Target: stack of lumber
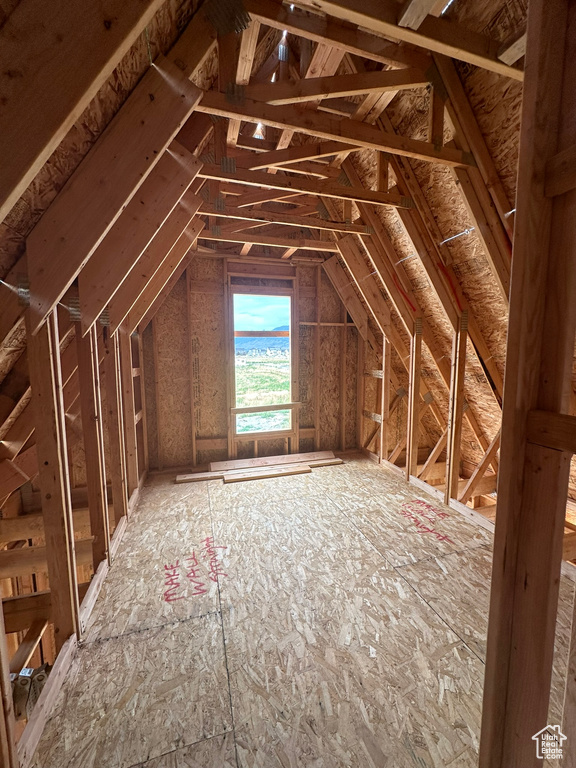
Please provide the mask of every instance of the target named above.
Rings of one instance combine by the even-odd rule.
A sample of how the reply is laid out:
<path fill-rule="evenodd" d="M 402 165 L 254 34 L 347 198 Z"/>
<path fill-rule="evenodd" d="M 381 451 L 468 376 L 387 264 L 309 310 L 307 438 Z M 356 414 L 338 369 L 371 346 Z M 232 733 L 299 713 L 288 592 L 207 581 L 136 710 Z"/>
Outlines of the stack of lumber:
<path fill-rule="evenodd" d="M 336 458 L 331 451 L 316 452 L 273 456 L 258 458 L 224 461 L 210 463 L 210 472 L 199 472 L 176 476 L 176 483 L 181 483 L 220 479 L 228 483 L 298 474 L 309 473 L 313 467 L 317 467 L 341 464 L 343 459 Z"/>

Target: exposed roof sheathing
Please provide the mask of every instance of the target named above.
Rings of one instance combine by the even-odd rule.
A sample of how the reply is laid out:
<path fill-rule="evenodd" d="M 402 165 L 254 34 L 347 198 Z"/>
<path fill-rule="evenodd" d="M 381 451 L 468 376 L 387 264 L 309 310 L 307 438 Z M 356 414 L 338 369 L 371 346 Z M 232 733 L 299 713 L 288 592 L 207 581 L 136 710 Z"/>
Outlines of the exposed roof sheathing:
<path fill-rule="evenodd" d="M 235 256 L 323 260 L 333 254 L 311 249 L 315 239 L 322 239 L 328 248 L 346 233 L 326 234 L 324 230 L 271 223 L 234 233 L 234 220 L 219 217 L 224 199 L 228 207 L 263 191 L 253 184 L 245 161 L 258 149 L 286 148 L 329 141 L 314 135 L 314 124 L 321 120 L 332 130 L 345 132 L 356 125 L 359 140 L 371 143 L 378 129 L 430 147 L 428 122 L 434 93 L 444 100 L 447 95 L 430 51 L 397 40 L 409 39 L 399 28 L 397 37 L 376 24 L 355 31 L 354 22 L 371 14 L 353 2 L 301 2 L 294 5 L 261 0 L 225 3 L 167 0 L 137 39 L 0 225 L 0 276 L 13 275 L 26 251 L 27 238 L 157 57 L 167 53 L 191 19 L 206 12 L 217 27 L 226 15 L 255 23 L 235 40 L 222 35 L 219 50 L 212 50 L 190 79 L 203 91 L 224 92 L 217 110 L 200 102 L 177 140 L 199 157 L 204 166 L 190 191 L 199 195 L 205 226 L 197 247 Z M 385 250 L 399 287 L 395 298 L 377 274 L 375 278 L 390 312 L 392 328 L 404 347 L 409 348 L 410 335 L 394 304 L 399 300 L 408 316 L 421 315 L 425 322 L 422 378 L 442 413 L 447 413 L 449 368 L 455 317 L 467 306 L 471 320 L 464 390 L 469 409 L 464 424 L 462 458 L 475 466 L 500 426 L 500 402 L 505 363 L 507 304 L 493 261 L 497 259 L 509 273 L 521 99 L 521 59 L 506 72 L 493 52 L 525 25 L 526 1 L 464 3 L 455 0 L 442 15 L 438 2 L 416 32 L 421 42 L 435 38 L 434 25 L 453 24 L 469 33 L 462 48 L 475 49 L 482 37 L 489 41 L 477 67 L 466 53 L 453 64 L 478 136 L 485 144 L 495 175 L 486 182 L 483 163 L 468 127 L 455 126 L 450 108 L 445 111 L 442 142 L 433 148 L 446 162 L 407 158 L 392 149 L 390 179 L 392 194 L 411 195 L 416 209 L 322 198 L 313 192 L 283 198 L 286 202 L 256 203 L 246 210 L 305 214 L 312 219 L 338 218 L 368 226 L 367 237 Z M 387 95 L 382 93 L 313 100 L 284 110 L 296 123 L 312 127 L 298 132 L 263 125 L 261 144 L 255 138 L 256 120 L 239 121 L 240 150 L 230 141 L 233 110 L 251 110 L 242 89 L 245 85 L 376 72 L 382 68 L 424 65 L 432 85 Z M 338 184 L 344 197 L 361 184 L 376 200 L 379 152 L 367 148 L 321 158 L 326 170 L 322 186 Z M 0 379 L 6 380 L 23 351 L 24 337 L 21 323 L 0 346 Z M 268 176 L 281 183 L 319 184 L 310 160 L 301 162 L 301 172 L 292 174 L 272 169 Z M 363 205 L 376 217 L 389 244 L 376 237 Z M 429 435 L 439 437 L 442 427 L 427 413 L 423 422 Z M 3 3 L 0 24 L 6 24 L 19 3 Z M 276 247 L 288 231 L 299 238 L 291 249 Z M 259 102 L 264 122 L 275 123 L 277 112 Z M 247 184 L 235 185 L 225 169 L 235 167 Z M 208 168 L 222 168 L 222 180 L 205 180 Z M 375 272 L 373 259 L 357 240 L 366 267 Z M 395 375 L 406 380 L 406 368 L 395 355 Z M 394 12 L 394 3 L 384 2 L 381 16 Z M 366 302 L 351 274 L 347 272 L 361 302 Z M 459 170 L 449 158 L 465 159 Z M 362 47 L 369 51 L 363 58 L 357 54 Z M 439 46 L 430 42 L 436 58 Z M 334 15 L 323 21 L 324 11 Z M 506 199 L 510 207 L 503 218 Z"/>

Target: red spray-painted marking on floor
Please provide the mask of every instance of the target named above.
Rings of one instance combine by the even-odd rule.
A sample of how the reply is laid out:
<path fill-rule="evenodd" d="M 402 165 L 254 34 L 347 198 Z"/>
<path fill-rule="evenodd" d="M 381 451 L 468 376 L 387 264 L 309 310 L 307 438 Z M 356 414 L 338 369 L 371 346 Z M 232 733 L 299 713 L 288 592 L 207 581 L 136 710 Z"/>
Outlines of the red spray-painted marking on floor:
<path fill-rule="evenodd" d="M 202 541 L 202 560 L 199 560 L 195 550 L 188 556 L 184 558 L 184 564 L 178 560 L 172 564 L 164 564 L 165 583 L 164 600 L 169 603 L 189 597 L 199 596 L 207 593 L 207 588 L 203 570 L 208 570 L 207 578 L 216 583 L 219 576 L 226 577 L 218 560 L 217 550 L 226 550 L 228 546 L 215 545 L 212 537 L 208 537 Z M 182 573 L 193 587 L 193 591 L 187 594 L 181 580 Z"/>
<path fill-rule="evenodd" d="M 178 596 L 177 593 L 180 587 L 180 582 L 178 570 L 181 564 L 178 559 L 175 564 L 168 565 L 164 565 L 165 577 L 165 587 L 167 588 L 164 593 L 164 598 L 166 602 L 173 602 L 180 599 L 183 599 L 183 596 Z"/>
<path fill-rule="evenodd" d="M 209 561 L 210 574 L 209 578 L 216 583 L 218 576 L 224 577 L 228 575 L 220 570 L 220 565 L 217 558 L 216 550 L 221 549 L 226 549 L 226 546 L 217 546 L 214 544 L 213 537 L 208 537 L 203 541 L 204 549 L 204 558 Z"/>
<path fill-rule="evenodd" d="M 187 565 L 186 578 L 194 585 L 195 589 L 192 593 L 192 596 L 197 595 L 205 594 L 207 590 L 203 581 L 198 578 L 199 568 L 199 562 L 194 550 L 191 556 L 186 558 Z"/>
<path fill-rule="evenodd" d="M 434 523 L 449 516 L 448 513 L 436 509 L 431 505 L 419 499 L 403 503 L 399 513 L 414 523 L 419 532 L 424 533 L 430 533 L 435 536 L 438 540 L 454 544 L 450 538 L 429 525 L 425 522 Z"/>

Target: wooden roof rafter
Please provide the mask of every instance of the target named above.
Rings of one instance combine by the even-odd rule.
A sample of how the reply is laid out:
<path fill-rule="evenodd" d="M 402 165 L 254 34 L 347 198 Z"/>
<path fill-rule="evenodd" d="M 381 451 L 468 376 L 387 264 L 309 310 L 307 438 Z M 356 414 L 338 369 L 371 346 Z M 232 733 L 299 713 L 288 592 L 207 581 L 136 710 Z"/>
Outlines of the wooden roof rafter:
<path fill-rule="evenodd" d="M 403 89 L 412 89 L 427 86 L 430 80 L 422 70 L 409 68 L 398 70 L 386 70 L 370 72 L 359 75 L 335 75 L 301 80 L 294 84 L 290 82 L 276 82 L 267 84 L 247 85 L 243 92 L 246 98 L 256 101 L 261 101 L 273 105 L 304 103 L 312 100 L 360 95 L 371 93 L 396 92 Z"/>
<path fill-rule="evenodd" d="M 445 0 L 437 1 L 439 0 L 406 0 L 398 16 L 397 22 L 399 26 L 405 26 L 414 29 L 418 29 L 427 16 L 431 14 L 435 16 L 439 16 L 445 4 Z"/>
<path fill-rule="evenodd" d="M 192 193 L 188 193 L 188 199 L 182 199 L 148 246 L 138 257 L 133 267 L 109 301 L 108 306 L 111 333 L 115 333 L 131 310 L 153 281 L 159 270 L 165 270 L 165 263 L 171 259 L 174 249 L 179 249 L 193 245 L 195 235 L 203 228 L 204 224 L 196 214 L 202 200 Z"/>
<path fill-rule="evenodd" d="M 79 293 L 82 330 L 85 334 L 101 314 L 137 262 L 138 258 L 147 248 L 173 214 L 176 209 L 184 209 L 183 216 L 190 212 L 190 219 L 200 204 L 200 199 L 188 191 L 202 165 L 183 147 L 174 141 L 131 201 L 105 236 L 79 275 Z"/>
<path fill-rule="evenodd" d="M 405 70 L 398 70 L 401 72 L 402 71 L 406 72 L 410 70 L 406 69 L 403 69 Z"/>
<path fill-rule="evenodd" d="M 423 194 L 407 161 L 399 160 L 403 165 L 396 165 L 397 160 L 391 159 L 401 189 L 409 189 L 414 196 L 416 207 L 410 211 L 399 211 L 402 222 L 427 275 L 447 318 L 455 330 L 457 326 L 457 320 L 464 307 L 469 309 L 469 331 L 476 352 L 482 363 L 485 359 L 487 367 L 495 382 L 496 392 L 501 398 L 502 390 L 502 380 L 497 369 L 489 360 L 491 355 L 465 299 L 458 280 L 450 265 L 440 268 L 447 260 L 438 244 L 440 240 L 440 232 L 429 210 Z M 394 250 L 382 225 L 371 206 L 362 206 L 361 213 L 366 223 L 371 226 L 386 251 Z M 352 163 L 349 159 L 343 166 L 345 171 L 354 182 L 360 181 Z M 404 284 L 408 283 L 402 265 L 396 262 L 394 269 Z"/>
<path fill-rule="evenodd" d="M 410 351 L 393 324 L 391 312 L 376 280 L 370 272 L 360 251 L 352 236 L 350 235 L 338 241 L 341 257 L 352 279 L 354 287 L 368 307 L 380 330 L 395 350 L 404 369 L 409 373 L 410 369 Z M 431 411 L 440 429 L 444 429 L 446 422 L 442 413 L 424 382 L 420 380 L 418 388 L 419 393 L 430 406 Z M 403 449 L 403 444 L 399 450 Z"/>
<path fill-rule="evenodd" d="M 242 38 L 245 42 L 244 47 L 244 55 L 239 57 L 238 64 L 238 75 L 241 81 L 249 79 L 248 71 L 251 70 L 257 39 L 257 28 L 262 23 L 273 25 L 278 29 L 282 26 L 288 28 L 286 16 L 281 15 L 285 11 L 276 3 L 254 3 L 249 9 L 255 20 L 250 28 L 252 32 L 243 34 Z M 361 48 L 354 48 L 350 40 L 344 42 L 347 28 L 340 25 L 333 20 L 320 20 L 324 31 L 321 36 L 318 25 L 314 33 L 314 24 L 318 24 L 319 17 L 296 13 L 293 18 L 294 24 L 293 33 L 301 34 L 307 39 L 328 40 L 341 50 L 369 53 Z M 397 55 L 401 48 L 403 53 L 394 60 L 388 62 L 405 68 L 396 72 L 410 72 L 409 67 L 418 61 L 418 49 L 411 49 L 407 46 L 399 46 L 394 44 L 390 49 L 395 48 Z M 373 52 L 376 39 L 372 39 L 372 45 L 364 46 Z M 386 74 L 371 73 L 380 77 Z M 184 47 L 181 41 L 179 51 Z M 386 57 L 380 57 L 382 61 Z M 307 20 L 305 24 L 303 19 Z"/>
<path fill-rule="evenodd" d="M 352 232 L 368 234 L 366 225 L 356 224 L 310 216 L 304 216 L 296 211 L 292 213 L 275 213 L 263 208 L 250 211 L 236 207 L 226 206 L 222 209 L 207 203 L 200 205 L 199 213 L 216 217 L 243 224 L 281 224 L 291 227 L 326 230 L 336 232 Z"/>
<path fill-rule="evenodd" d="M 404 323 L 409 333 L 413 333 L 415 316 L 422 317 L 421 310 L 414 296 L 411 296 L 412 307 L 407 305 L 408 297 L 398 290 L 393 278 L 394 270 L 391 274 L 386 268 L 383 261 L 374 258 L 374 254 L 370 255 L 371 248 L 367 250 L 370 260 L 384 287 L 391 297 L 399 317 Z M 439 353 L 435 339 L 429 328 L 426 325 L 424 340 L 445 385 L 450 392 L 450 366 L 444 360 L 444 356 Z M 469 425 L 482 447 L 487 450 L 489 443 L 480 427 L 472 409 L 468 408 L 464 414 L 464 418 Z M 352 236 L 350 235 L 338 241 L 341 248 L 345 247 L 349 257 L 354 253 L 354 263 L 361 264 L 358 246 L 352 247 Z M 385 333 L 404 361 L 407 359 L 408 353 L 394 330 Z M 356 286 L 365 297 L 365 287 L 359 285 L 357 276 L 351 271 Z M 360 278 L 364 283 L 367 279 L 374 280 L 364 273 Z M 496 466 L 493 456 L 492 460 Z M 392 266 L 392 271 L 396 267 Z"/>
<path fill-rule="evenodd" d="M 413 320 L 416 315 L 421 316 L 421 311 L 414 296 L 409 300 L 408 294 L 400 292 L 394 278 L 399 266 L 396 262 L 389 265 L 392 272 L 388 272 L 383 261 L 372 253 L 371 247 L 366 248 L 374 267 L 385 288 L 395 303 L 395 308 L 409 333 L 413 333 Z M 436 349 L 436 343 L 430 331 L 426 329 L 426 341 L 433 359 L 449 392 L 452 392 L 450 366 L 444 363 L 444 357 Z M 468 408 L 464 413 L 464 417 L 484 450 L 488 449 L 489 443 L 478 423 L 472 409 Z M 373 226 L 376 235 L 374 245 L 382 238 L 381 243 L 386 243 L 387 237 L 380 223 L 369 206 L 360 204 L 360 210 Z M 349 258 L 353 258 L 356 268 L 364 268 L 359 254 L 353 245 L 354 239 L 350 236 L 337 240 L 343 257 L 342 247 L 346 247 Z M 400 350 L 404 350 L 406 360 L 407 352 L 391 324 L 391 317 L 387 321 L 388 333 L 381 327 L 402 357 Z M 366 293 L 366 286 L 360 286 L 356 272 L 351 268 L 352 277 L 356 287 L 368 302 L 370 297 Z M 384 312 L 385 307 L 378 299 L 377 306 L 371 309 L 381 318 L 388 315 Z M 350 178 L 359 183 L 359 180 L 349 160 L 345 162 Z M 367 279 L 371 285 L 375 278 L 364 272 L 360 278 L 364 283 Z M 497 462 L 494 456 L 490 456 L 493 466 L 497 469 Z M 372 289 L 372 299 L 377 300 L 377 292 Z M 393 250 L 391 245 L 388 241 L 388 250 Z M 376 319 L 381 325 L 381 320 Z M 460 321 L 458 317 L 458 329 Z"/>
<path fill-rule="evenodd" d="M 254 227 L 265 227 L 268 225 L 264 222 L 257 223 L 259 222 L 254 221 Z M 409 72 L 408 65 L 403 69 L 390 70 L 393 72 Z M 217 212 L 213 210 L 206 211 L 206 215 L 210 215 L 217 216 Z M 390 46 L 396 48 L 401 48 L 409 50 L 409 46 L 400 46 L 393 44 Z M 288 226 L 296 226 L 294 227 L 300 226 L 295 224 L 293 225 L 286 221 L 284 222 L 276 222 L 279 224 L 285 224 Z M 250 157 L 255 153 L 249 152 L 245 153 Z M 346 147 L 352 145 L 347 145 L 344 143 L 342 143 L 341 146 Z M 267 167 L 275 168 L 277 166 L 269 165 Z M 236 160 L 239 160 L 243 156 L 239 155 Z M 361 227 L 361 224 L 354 225 L 349 226 L 354 226 Z M 252 205 L 256 205 L 258 204 L 255 200 Z M 413 49 L 415 53 L 418 53 L 417 49 Z M 226 218 L 226 214 L 219 218 Z M 251 146 L 250 149 L 255 149 L 255 146 Z M 241 221 L 241 219 L 233 219 L 236 221 Z M 346 29 L 347 28 L 341 25 L 342 29 Z M 328 55 L 325 51 L 322 55 Z M 375 73 L 379 76 L 383 73 Z M 343 149 L 343 153 L 347 151 L 346 149 Z M 324 227 L 324 229 L 328 229 L 330 227 Z M 441 276 L 440 279 L 446 281 Z M 465 147 L 463 148 L 466 150 L 469 148 Z M 256 23 L 260 24 L 260 20 Z M 290 199 L 294 200 L 297 198 L 292 198 Z M 262 232 L 261 234 L 263 235 L 266 233 Z M 321 17 L 316 17 L 317 20 Z M 310 18 L 307 15 L 306 18 Z M 266 22 L 262 22 L 263 25 Z M 287 129 L 290 131 L 293 129 Z M 294 149 L 291 146 L 290 149 Z M 414 214 L 410 214 L 411 217 Z M 236 226 L 234 223 L 232 226 Z M 305 173 L 304 169 L 302 172 Z M 383 42 L 387 44 L 386 41 Z M 361 232 L 357 234 L 362 234 Z M 305 16 L 305 14 L 302 15 Z M 254 232 L 251 233 L 254 234 Z M 273 4 L 276 5 L 278 4 Z M 240 243 L 240 238 L 239 241 Z"/>
<path fill-rule="evenodd" d="M 298 5 L 356 25 L 363 29 L 369 29 L 386 38 L 414 45 L 429 51 L 446 55 L 519 81 L 523 80 L 523 71 L 505 63 L 499 57 L 502 44 L 483 35 L 464 28 L 453 22 L 427 14 L 414 30 L 409 26 L 402 26 L 398 22 L 404 18 L 405 8 L 395 0 L 300 0 Z"/>
<path fill-rule="evenodd" d="M 146 0 L 139 4 L 116 1 L 104 10 L 95 6 L 88 6 L 80 0 L 72 0 L 64 5 L 58 14 L 43 15 L 43 23 L 38 23 L 39 8 L 35 2 L 24 2 L 14 9 L 3 31 L 3 60 L 10 62 L 10 66 L 3 69 L 0 84 L 3 106 L 0 121 L 0 132 L 10 152 L 3 154 L 0 190 L 0 221 L 6 215 L 96 93 L 162 4 L 163 0 Z M 31 111 L 42 104 L 43 116 L 41 121 L 31 119 Z M 45 55 L 46 39 L 57 41 L 49 57 Z M 107 14 L 115 21 L 106 26 L 101 14 Z M 70 67 L 70 61 L 82 61 L 82 67 Z"/>
<path fill-rule="evenodd" d="M 238 54 L 238 61 L 236 71 L 235 84 L 242 86 L 248 84 L 251 76 L 254 60 L 256 53 L 260 24 L 257 20 L 253 20 L 249 27 L 242 34 Z M 227 144 L 230 146 L 235 146 L 237 142 L 240 129 L 240 120 L 230 120 L 227 131 Z"/>
<path fill-rule="evenodd" d="M 386 133 L 364 123 L 347 118 L 335 119 L 324 114 L 314 113 L 300 113 L 294 107 L 286 106 L 279 107 L 241 98 L 238 103 L 231 103 L 225 96 L 214 91 L 204 92 L 201 102 L 196 106 L 197 111 L 216 116 L 235 119 L 239 118 L 252 123 L 258 123 L 291 132 L 297 131 L 329 141 L 340 141 L 345 144 L 351 144 L 361 147 L 449 165 L 466 167 L 475 163 L 470 153 L 450 148 L 438 148 L 427 142 Z"/>
<path fill-rule="evenodd" d="M 166 146 L 192 110 L 201 93 L 189 80 L 206 59 L 215 46 L 215 33 L 202 14 L 197 14 L 172 48 L 167 59 L 160 58 L 148 71 L 108 128 L 100 138 L 28 238 L 27 249 L 38 255 L 29 260 L 25 254 L 8 274 L 8 284 L 17 285 L 25 279 L 30 281 L 32 310 L 35 314 L 34 330 L 38 329 L 44 314 L 56 305 L 129 201 L 163 154 L 156 149 L 162 132 L 169 141 L 160 146 Z M 82 184 L 91 190 L 95 183 L 89 176 L 103 164 L 111 175 L 106 181 L 111 191 L 110 195 L 100 195 L 98 210 L 91 206 L 90 217 L 84 218 L 78 211 L 91 200 L 89 193 L 82 193 Z M 3 292 L 7 295 L 0 314 L 0 332 L 3 338 L 23 315 L 24 307 L 15 291 Z M 42 242 L 50 240 L 50 230 L 65 218 L 66 246 L 73 249 L 73 256 L 67 258 L 63 240 L 58 239 L 58 255 L 53 258 Z M 120 162 L 113 162 L 120 144 L 136 152 L 129 174 Z M 139 118 L 146 114 L 139 142 L 126 143 L 124 139 Z M 156 119 L 156 129 L 149 104 L 155 105 L 157 118 L 167 109 L 171 116 L 169 121 Z M 183 103 L 174 87 L 178 82 L 187 95 Z M 129 151 L 121 155 L 124 163 L 131 163 Z M 112 181 L 115 172 L 123 178 Z"/>
<path fill-rule="evenodd" d="M 349 53 L 370 59 L 385 65 L 399 68 L 410 67 L 426 68 L 428 54 L 420 49 L 405 45 L 399 45 L 362 29 L 342 24 L 336 17 L 325 17 L 305 12 L 299 8 L 290 11 L 287 6 L 275 0 L 244 0 L 244 4 L 251 17 L 261 23 L 317 43 L 326 44 L 345 53 Z"/>
<path fill-rule="evenodd" d="M 222 170 L 221 166 L 204 164 L 199 171 L 198 176 L 205 179 L 227 181 L 233 184 L 237 183 L 244 184 L 261 189 L 266 188 L 309 194 L 323 198 L 334 198 L 347 200 L 366 201 L 379 205 L 412 208 L 412 202 L 409 198 L 392 193 L 386 193 L 368 190 L 359 186 L 347 186 L 331 180 L 301 179 L 300 177 L 276 176 L 258 171 L 250 171 L 237 168 L 233 170 Z"/>

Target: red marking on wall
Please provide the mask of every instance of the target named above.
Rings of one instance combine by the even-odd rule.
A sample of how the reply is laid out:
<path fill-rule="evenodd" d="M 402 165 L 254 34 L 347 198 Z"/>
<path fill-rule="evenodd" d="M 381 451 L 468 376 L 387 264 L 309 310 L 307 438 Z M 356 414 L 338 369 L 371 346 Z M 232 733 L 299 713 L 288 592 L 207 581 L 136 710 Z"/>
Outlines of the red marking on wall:
<path fill-rule="evenodd" d="M 199 596 L 208 593 L 206 578 L 216 583 L 219 577 L 224 577 L 228 575 L 223 571 L 219 561 L 218 550 L 226 550 L 228 546 L 215 545 L 212 537 L 208 537 L 201 542 L 202 546 L 201 560 L 193 549 L 191 555 L 185 556 L 183 564 L 178 559 L 174 564 L 164 564 L 164 601 L 171 602 L 189 597 Z M 193 588 L 192 592 L 186 592 L 186 583 L 183 579 L 189 582 Z"/>
<path fill-rule="evenodd" d="M 440 260 L 437 264 L 441 271 L 444 275 L 451 289 L 457 303 L 460 312 L 462 312 L 463 308 L 457 291 L 452 280 L 449 272 L 443 263 Z"/>
<path fill-rule="evenodd" d="M 454 542 L 447 536 L 436 530 L 433 525 L 436 521 L 443 519 L 449 516 L 447 512 L 440 511 L 431 505 L 423 501 L 417 499 L 403 503 L 400 512 L 403 516 L 412 521 L 420 533 L 429 533 L 435 536 L 438 540 L 454 544 Z"/>
<path fill-rule="evenodd" d="M 397 273 L 393 273 L 393 279 L 395 284 L 397 288 L 401 293 L 409 305 L 413 312 L 416 312 L 416 308 L 410 299 L 409 295 L 405 292 L 396 274 Z"/>

